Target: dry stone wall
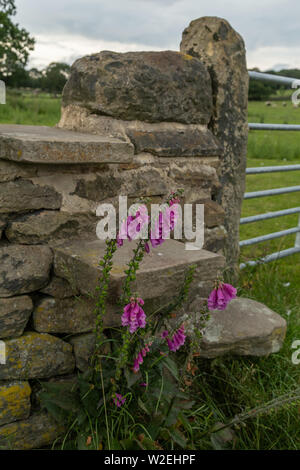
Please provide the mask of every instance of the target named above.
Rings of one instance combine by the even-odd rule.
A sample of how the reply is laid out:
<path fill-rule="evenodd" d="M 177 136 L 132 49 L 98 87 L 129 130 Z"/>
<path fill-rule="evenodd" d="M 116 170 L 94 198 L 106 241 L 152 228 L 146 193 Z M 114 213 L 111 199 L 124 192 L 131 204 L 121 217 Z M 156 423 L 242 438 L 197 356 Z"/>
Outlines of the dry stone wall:
<path fill-rule="evenodd" d="M 162 202 L 171 191 L 184 187 L 184 202 L 205 204 L 206 229 L 205 250 L 186 252 L 183 243 L 173 240 L 166 241 L 158 254 L 154 252 L 140 268 L 136 288 L 144 298 L 148 309 L 155 308 L 165 299 L 171 298 L 183 278 L 185 268 L 192 263 L 197 265 L 196 278 L 191 290 L 200 298 L 206 297 L 212 287 L 215 276 L 225 265 L 221 252 L 226 234 L 224 227 L 224 210 L 214 199 L 219 188 L 220 142 L 207 127 L 212 114 L 212 95 L 211 80 L 206 66 L 189 55 L 167 51 L 159 53 L 140 53 L 120 54 L 107 52 L 85 57 L 74 63 L 70 79 L 64 89 L 61 121 L 56 128 L 2 125 L 0 131 L 0 338 L 6 345 L 6 363 L 0 365 L 0 448 L 24 449 L 49 445 L 65 431 L 39 407 L 37 380 L 71 380 L 79 370 L 85 370 L 94 347 L 95 307 L 94 291 L 100 274 L 98 262 L 106 247 L 96 236 L 96 208 L 102 202 L 112 202 L 117 209 L 119 195 L 128 195 L 128 205 L 143 197 L 149 197 L 155 202 Z M 106 328 L 120 325 L 120 311 L 114 302 L 122 284 L 122 268 L 129 259 L 133 246 L 126 245 L 116 254 L 109 298 L 108 313 L 104 322 Z"/>
<path fill-rule="evenodd" d="M 203 250 L 187 251 L 182 241 L 168 240 L 144 259 L 138 272 L 135 289 L 144 300 L 147 311 L 153 311 L 172 297 L 183 280 L 185 269 L 192 264 L 196 264 L 195 279 L 191 287 L 192 313 L 208 297 L 217 275 L 226 265 L 222 254 L 227 235 L 225 225 L 232 232 L 231 214 L 239 213 L 240 191 L 235 211 L 229 213 L 222 194 L 224 184 L 228 189 L 228 152 L 235 152 L 228 136 L 236 119 L 236 114 L 228 129 L 212 126 L 212 122 L 224 122 L 225 104 L 216 98 L 214 77 L 207 60 L 199 60 L 197 47 L 192 54 L 168 51 L 118 54 L 106 51 L 79 59 L 73 65 L 70 78 L 64 90 L 61 119 L 57 127 L 0 125 L 0 346 L 5 345 L 6 362 L 0 361 L 0 449 L 24 449 L 46 447 L 63 435 L 65 429 L 40 408 L 38 397 L 39 381 L 73 381 L 78 371 L 85 371 L 94 347 L 95 307 L 95 290 L 100 274 L 99 260 L 104 255 L 105 243 L 96 237 L 96 208 L 101 203 L 113 203 L 117 209 L 119 195 L 128 196 L 128 205 L 148 196 L 154 202 L 162 202 L 171 191 L 184 188 L 183 203 L 203 203 L 205 207 L 205 241 Z M 244 313 L 254 307 L 248 302 L 242 305 L 235 303 L 228 322 L 221 325 L 217 316 L 213 315 L 201 352 L 202 357 L 213 357 L 228 352 L 258 355 L 267 354 L 279 349 L 285 335 L 285 324 L 274 312 L 264 311 L 263 333 L 259 332 L 259 314 L 257 305 L 255 320 L 245 324 Z M 115 254 L 108 300 L 107 314 L 104 319 L 105 334 L 109 335 L 109 328 L 120 326 L 120 308 L 115 304 L 124 278 L 124 269 L 132 254 L 132 244 L 127 243 Z M 241 174 L 244 167 L 242 150 L 240 156 L 232 156 L 232 174 Z M 237 339 L 227 331 L 233 325 L 238 337 L 240 329 L 235 319 L 243 323 L 243 337 Z M 232 181 L 228 195 L 239 179 L 236 175 Z M 220 44 L 229 38 L 220 34 Z M 228 64 L 233 59 L 228 48 Z M 219 79 L 219 94 L 224 82 Z M 229 121 L 233 108 L 228 106 Z M 237 237 L 229 243 L 238 244 Z"/>

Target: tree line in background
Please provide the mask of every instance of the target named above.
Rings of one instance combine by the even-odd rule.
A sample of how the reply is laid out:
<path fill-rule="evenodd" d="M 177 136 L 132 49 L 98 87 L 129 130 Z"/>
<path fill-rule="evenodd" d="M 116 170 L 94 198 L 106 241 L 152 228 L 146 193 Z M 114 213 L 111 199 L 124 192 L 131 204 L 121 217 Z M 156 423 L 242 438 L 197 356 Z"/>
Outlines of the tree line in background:
<path fill-rule="evenodd" d="M 13 18 L 16 14 L 15 0 L 0 0 L 0 79 L 4 81 L 8 87 L 17 88 L 26 87 L 43 90 L 56 94 L 61 93 L 70 73 L 70 67 L 67 63 L 54 62 L 49 64 L 45 69 L 41 70 L 34 68 L 28 70 L 26 66 L 28 62 L 30 52 L 34 49 L 35 40 L 26 30 L 13 22 Z M 258 101 L 267 100 L 279 90 L 283 89 L 281 85 L 252 80 L 249 82 L 249 100 L 254 100 Z M 300 79 L 300 69 L 293 69 L 287 70 L 283 69 L 279 72 L 271 71 L 267 71 L 267 73 L 283 75 L 294 78 Z M 258 72 L 259 69 L 252 69 Z"/>
<path fill-rule="evenodd" d="M 26 87 L 45 90 L 54 93 L 61 93 L 70 71 L 70 66 L 65 63 L 51 63 L 43 70 L 39 70 L 35 68 L 28 70 L 26 68 L 30 53 L 34 48 L 35 41 L 26 30 L 13 21 L 13 18 L 16 14 L 15 0 L 0 0 L 0 79 L 4 81 L 7 86 L 15 88 Z"/>

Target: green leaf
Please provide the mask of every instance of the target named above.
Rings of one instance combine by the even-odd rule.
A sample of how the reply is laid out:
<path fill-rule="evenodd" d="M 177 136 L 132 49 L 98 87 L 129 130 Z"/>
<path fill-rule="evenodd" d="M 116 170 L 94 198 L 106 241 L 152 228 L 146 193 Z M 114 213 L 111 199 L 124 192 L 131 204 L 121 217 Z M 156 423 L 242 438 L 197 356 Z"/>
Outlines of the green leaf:
<path fill-rule="evenodd" d="M 137 440 L 139 447 L 143 450 L 157 450 L 157 448 L 154 441 L 147 437 L 144 437 L 142 441 Z"/>
<path fill-rule="evenodd" d="M 236 438 L 234 431 L 232 431 L 229 427 L 222 429 L 218 432 L 218 428 L 222 428 L 224 424 L 220 422 L 217 422 L 214 427 L 215 432 L 212 433 L 210 437 L 211 442 L 215 450 L 223 450 L 228 448 L 230 443 L 234 442 Z"/>
<path fill-rule="evenodd" d="M 165 357 L 164 361 L 163 359 L 164 364 L 167 368 L 169 371 L 178 382 L 179 380 L 179 375 L 177 366 L 175 362 L 169 357 Z"/>
<path fill-rule="evenodd" d="M 143 401 L 142 401 L 140 397 L 138 397 L 138 405 L 141 409 L 143 411 L 148 415 L 151 416 L 152 413 L 151 412 L 147 407 Z"/>
<path fill-rule="evenodd" d="M 125 440 L 121 440 L 120 443 L 123 449 L 126 450 L 140 450 L 140 446 L 138 441 L 135 439 L 123 439 Z"/>
<path fill-rule="evenodd" d="M 137 381 L 142 379 L 142 377 L 140 373 L 133 373 L 131 372 L 127 369 L 125 369 L 125 375 L 127 383 L 128 388 L 131 388 Z"/>
<path fill-rule="evenodd" d="M 169 431 L 170 435 L 174 442 L 180 446 L 180 447 L 185 448 L 187 442 L 185 437 L 183 433 L 176 428 L 170 428 Z"/>

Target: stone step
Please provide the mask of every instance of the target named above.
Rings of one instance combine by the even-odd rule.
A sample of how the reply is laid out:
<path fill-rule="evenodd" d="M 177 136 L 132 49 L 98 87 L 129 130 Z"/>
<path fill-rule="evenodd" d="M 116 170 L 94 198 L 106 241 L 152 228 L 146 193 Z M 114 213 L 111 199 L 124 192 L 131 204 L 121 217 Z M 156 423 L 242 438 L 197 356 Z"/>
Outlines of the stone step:
<path fill-rule="evenodd" d="M 40 126 L 14 125 L 0 125 L 0 158 L 14 161 L 41 164 L 86 164 L 109 163 L 127 163 L 132 161 L 134 152 L 134 148 L 132 144 L 115 138 L 90 134 L 75 132 L 54 127 Z"/>
<path fill-rule="evenodd" d="M 185 251 L 185 244 L 174 240 L 166 240 L 160 247 L 151 250 L 150 254 L 145 254 L 144 258 L 137 273 L 137 279 L 133 285 L 133 290 L 144 299 L 166 298 L 177 294 L 184 278 L 185 270 L 192 264 L 196 265 L 195 277 L 192 285 L 192 289 L 196 288 L 199 296 L 202 288 L 207 290 L 207 283 L 212 284 L 218 273 L 224 266 L 224 256 L 203 250 Z M 65 242 L 52 247 L 54 252 L 54 270 L 56 275 L 68 280 L 82 294 L 94 293 L 100 274 L 99 262 L 105 252 L 105 242 L 98 240 L 85 242 L 78 241 Z M 126 241 L 122 248 L 118 249 L 114 255 L 109 297 L 113 302 L 121 294 L 122 284 L 125 277 L 124 270 L 132 256 L 135 243 Z"/>
<path fill-rule="evenodd" d="M 286 321 L 278 314 L 270 309 L 262 303 L 246 298 L 236 298 L 230 302 L 224 311 L 212 311 L 200 345 L 199 356 L 205 358 L 214 358 L 228 353 L 236 355 L 247 356 L 265 356 L 279 351 L 283 343 L 286 332 Z"/>

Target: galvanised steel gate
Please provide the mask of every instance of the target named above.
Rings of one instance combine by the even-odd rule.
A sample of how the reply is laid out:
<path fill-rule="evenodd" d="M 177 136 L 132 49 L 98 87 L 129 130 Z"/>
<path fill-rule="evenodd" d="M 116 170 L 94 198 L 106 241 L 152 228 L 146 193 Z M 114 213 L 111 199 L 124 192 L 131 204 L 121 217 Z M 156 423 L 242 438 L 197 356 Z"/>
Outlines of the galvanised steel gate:
<path fill-rule="evenodd" d="M 294 247 L 273 253 L 258 260 L 245 262 L 240 264 L 240 269 L 262 263 L 266 263 L 300 252 L 300 206 L 293 208 L 246 217 L 240 219 L 240 224 L 245 224 L 282 216 L 299 213 L 298 226 L 292 228 L 245 240 L 240 242 L 240 247 L 246 246 L 265 241 L 296 233 L 295 243 Z M 250 71 L 248 76 L 252 79 L 268 81 L 286 85 L 295 88 L 300 85 L 300 80 L 292 78 L 257 72 Z M 244 199 L 248 199 L 300 191 L 300 186 L 295 186 L 250 192 L 244 193 Z M 246 174 L 257 174 L 279 172 L 300 170 L 300 164 L 295 165 L 273 166 L 265 167 L 247 168 Z M 271 130 L 300 131 L 300 125 L 276 124 L 271 124 L 249 123 L 249 130 Z"/>

